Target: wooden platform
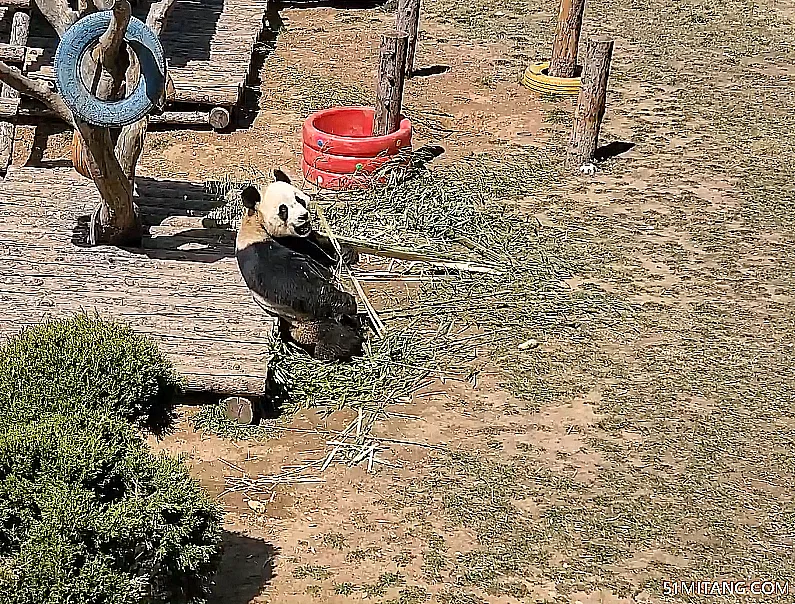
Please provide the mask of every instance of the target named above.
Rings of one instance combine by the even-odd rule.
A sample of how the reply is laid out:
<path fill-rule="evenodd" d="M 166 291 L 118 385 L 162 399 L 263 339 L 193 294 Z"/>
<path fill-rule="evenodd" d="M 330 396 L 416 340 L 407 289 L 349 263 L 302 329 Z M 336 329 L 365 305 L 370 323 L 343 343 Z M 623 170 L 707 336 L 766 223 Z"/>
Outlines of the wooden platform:
<path fill-rule="evenodd" d="M 87 232 L 86 218 L 99 199 L 93 183 L 77 175 L 72 168 L 41 169 L 11 167 L 5 180 L 0 181 L 0 340 L 17 332 L 21 327 L 83 310 L 92 311 L 130 323 L 135 329 L 152 335 L 186 379 L 190 390 L 245 396 L 263 394 L 267 383 L 267 347 L 275 325 L 252 300 L 240 277 L 234 257 L 234 231 L 202 228 L 200 219 L 189 214 L 203 214 L 220 203 L 204 193 L 203 184 L 137 179 L 144 224 L 151 224 L 142 249 L 124 250 L 112 247 L 81 247 Z"/>
<path fill-rule="evenodd" d="M 255 46 L 263 31 L 269 0 L 177 0 L 161 39 L 175 90 L 165 114 L 156 121 L 185 125 L 208 125 L 210 109 L 218 108 L 231 109 L 242 104 L 245 90 L 257 74 L 252 73 Z M 54 81 L 52 64 L 58 38 L 39 13 L 33 9 L 29 36 L 24 47 L 6 42 L 0 26 L 0 58 L 23 66 L 31 76 Z M 0 0 L 0 18 L 9 22 L 12 6 L 17 10 L 27 10 L 28 0 Z M 19 107 L 20 117 L 37 119 L 48 115 L 35 104 L 25 101 Z M 134 14 L 145 21 L 150 2 L 142 1 L 137 3 Z M 0 106 L 0 120 L 9 118 L 8 112 L 16 114 L 17 106 Z"/>

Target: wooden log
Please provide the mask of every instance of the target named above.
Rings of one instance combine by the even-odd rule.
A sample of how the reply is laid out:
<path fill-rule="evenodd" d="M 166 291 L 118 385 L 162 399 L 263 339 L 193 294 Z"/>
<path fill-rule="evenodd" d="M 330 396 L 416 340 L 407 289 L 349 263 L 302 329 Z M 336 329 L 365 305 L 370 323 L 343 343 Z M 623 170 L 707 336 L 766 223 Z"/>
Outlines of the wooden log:
<path fill-rule="evenodd" d="M 46 120 L 57 119 L 58 115 L 50 109 L 45 107 L 20 105 L 20 99 L 0 98 L 0 119 L 6 119 L 14 117 L 36 123 Z M 209 112 L 195 111 L 168 111 L 158 115 L 151 114 L 148 119 L 151 125 L 170 125 L 203 126 L 211 125 Z"/>
<path fill-rule="evenodd" d="M 25 50 L 29 35 L 30 17 L 29 13 L 18 11 L 13 15 L 9 44 L 6 48 L 10 49 L 23 49 L 19 60 L 13 62 L 22 63 L 21 70 L 24 74 L 24 68 Z M 19 92 L 7 84 L 0 85 L 0 97 L 9 98 L 19 98 Z"/>
<path fill-rule="evenodd" d="M 268 388 L 267 379 L 253 377 L 244 374 L 236 375 L 221 375 L 190 373 L 181 373 L 185 392 L 209 393 L 230 396 L 245 396 L 260 397 L 266 395 Z M 257 371 L 262 371 L 263 367 L 257 367 Z"/>
<path fill-rule="evenodd" d="M 396 29 L 400 32 L 404 32 L 408 34 L 408 43 L 405 72 L 407 77 L 411 77 L 415 69 L 415 57 L 419 26 L 420 8 L 421 0 L 399 0 L 396 16 Z"/>
<path fill-rule="evenodd" d="M 25 54 L 24 50 L 28 41 L 30 20 L 29 12 L 17 11 L 13 16 L 10 37 L 10 46 L 23 49 L 22 57 L 19 62 L 22 71 L 24 72 L 24 60 Z M 1 122 L 0 127 L 0 175 L 5 174 L 11 162 L 15 135 L 15 125 L 11 122 Z M 20 95 L 18 91 L 4 82 L 0 88 L 0 98 L 19 100 Z"/>
<path fill-rule="evenodd" d="M 13 146 L 15 135 L 15 125 L 10 122 L 0 122 L 0 176 L 5 175 L 11 162 L 13 151 Z"/>
<path fill-rule="evenodd" d="M 381 136 L 392 133 L 398 130 L 400 124 L 408 42 L 408 33 L 392 31 L 382 35 L 378 76 L 378 85 L 376 97 L 373 131 L 373 136 Z"/>
<path fill-rule="evenodd" d="M 582 86 L 579 94 L 572 132 L 568 150 L 566 165 L 573 170 L 593 162 L 602 121 L 605 111 L 607 88 L 611 58 L 614 44 L 612 40 L 592 40 L 587 42 L 585 63 L 582 76 Z"/>
<path fill-rule="evenodd" d="M 576 77 L 578 47 L 582 24 L 585 5 L 585 0 L 561 0 L 555 39 L 548 74 L 553 77 L 570 78 Z"/>
<path fill-rule="evenodd" d="M 171 71 L 174 79 L 174 89 L 173 102 L 195 104 L 199 105 L 232 106 L 238 102 L 239 92 L 239 85 L 225 82 L 199 84 L 195 77 L 190 82 L 185 78 L 180 78 L 179 70 L 175 69 Z"/>
<path fill-rule="evenodd" d="M 223 107 L 214 107 L 209 113 L 208 120 L 210 125 L 216 130 L 222 130 L 229 126 L 231 118 L 229 110 Z"/>

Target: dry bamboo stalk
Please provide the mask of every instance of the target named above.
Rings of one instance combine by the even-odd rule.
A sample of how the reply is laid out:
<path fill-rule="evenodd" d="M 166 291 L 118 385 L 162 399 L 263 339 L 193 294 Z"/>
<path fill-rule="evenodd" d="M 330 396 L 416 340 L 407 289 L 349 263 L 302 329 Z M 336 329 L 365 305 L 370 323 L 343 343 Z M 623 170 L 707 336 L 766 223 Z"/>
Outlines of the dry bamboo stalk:
<path fill-rule="evenodd" d="M 365 293 L 359 282 L 348 267 L 340 261 L 340 262 L 353 284 L 365 308 L 370 319 L 377 337 L 382 338 L 386 328 Z M 343 257 L 342 251 L 338 240 L 327 221 L 321 206 L 319 204 L 315 204 L 321 224 L 326 233 L 333 245 L 340 259 Z"/>
<path fill-rule="evenodd" d="M 340 449 L 340 445 L 337 445 L 328 455 L 323 465 L 320 470 L 321 473 L 324 472 L 331 463 L 334 457 Z"/>
<path fill-rule="evenodd" d="M 499 275 L 503 272 L 497 265 L 479 264 L 466 261 L 459 261 L 446 259 L 413 252 L 401 248 L 397 248 L 378 243 L 373 243 L 349 237 L 337 237 L 339 241 L 356 249 L 361 253 L 410 261 L 422 262 L 437 266 L 468 272 L 485 273 Z"/>

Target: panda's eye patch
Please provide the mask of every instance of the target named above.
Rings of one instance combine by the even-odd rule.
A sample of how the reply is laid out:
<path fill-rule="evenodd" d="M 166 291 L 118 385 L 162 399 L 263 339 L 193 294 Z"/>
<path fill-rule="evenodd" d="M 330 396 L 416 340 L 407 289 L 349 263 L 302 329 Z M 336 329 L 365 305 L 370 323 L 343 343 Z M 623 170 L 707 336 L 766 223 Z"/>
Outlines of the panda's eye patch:
<path fill-rule="evenodd" d="M 278 214 L 280 218 L 282 221 L 286 221 L 288 217 L 288 209 L 286 205 L 282 204 L 279 207 Z"/>

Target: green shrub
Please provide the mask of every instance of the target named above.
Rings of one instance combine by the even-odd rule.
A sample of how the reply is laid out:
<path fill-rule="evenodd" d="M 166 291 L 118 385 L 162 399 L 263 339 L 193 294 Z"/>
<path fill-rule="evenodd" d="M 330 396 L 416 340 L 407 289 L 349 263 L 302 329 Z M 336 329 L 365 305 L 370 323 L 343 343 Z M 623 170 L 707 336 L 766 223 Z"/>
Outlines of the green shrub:
<path fill-rule="evenodd" d="M 153 454 L 131 426 L 124 421 L 102 416 L 93 420 L 53 415 L 35 422 L 11 424 L 0 436 L 0 604 L 171 604 L 203 601 L 205 587 L 219 560 L 221 512 L 177 459 Z"/>
<path fill-rule="evenodd" d="M 56 412 L 70 415 L 99 413 L 127 419 L 156 434 L 164 432 L 173 422 L 174 397 L 179 388 L 177 376 L 170 362 L 149 339 L 135 333 L 126 325 L 83 314 L 71 318 L 49 322 L 26 329 L 0 346 L 0 421 L 30 421 Z"/>

